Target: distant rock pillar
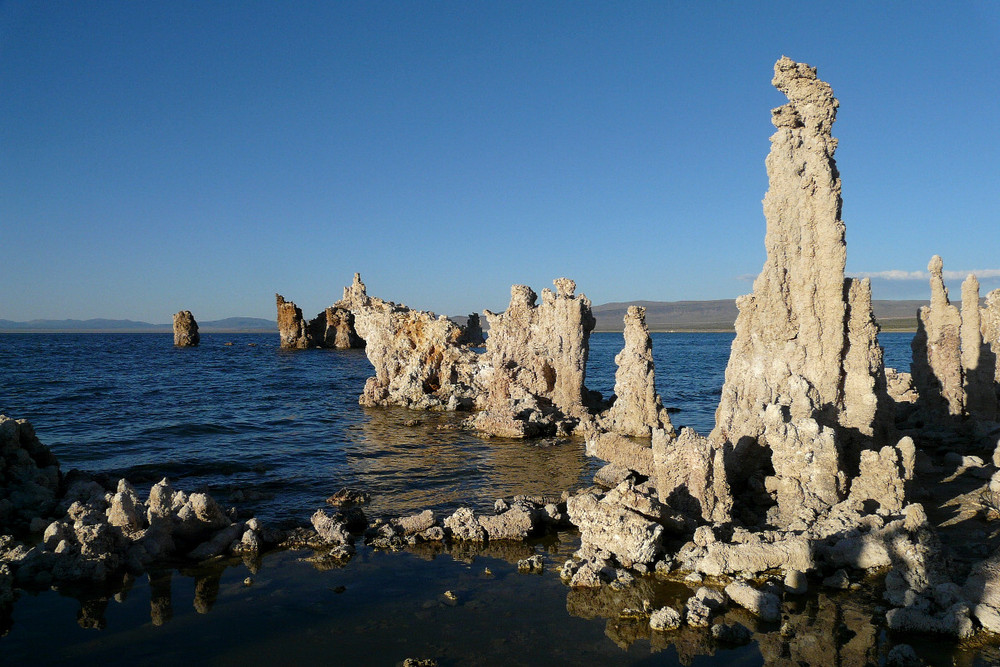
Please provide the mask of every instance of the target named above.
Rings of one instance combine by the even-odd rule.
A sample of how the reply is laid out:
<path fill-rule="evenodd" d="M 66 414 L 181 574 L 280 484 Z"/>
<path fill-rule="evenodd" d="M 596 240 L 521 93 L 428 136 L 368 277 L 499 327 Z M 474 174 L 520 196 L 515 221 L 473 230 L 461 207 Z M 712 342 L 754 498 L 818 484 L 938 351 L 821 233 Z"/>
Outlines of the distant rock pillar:
<path fill-rule="evenodd" d="M 174 345 L 178 347 L 189 347 L 198 346 L 200 341 L 200 335 L 198 329 L 198 325 L 191 312 L 186 310 L 176 313 L 173 317 L 173 323 Z"/>
<path fill-rule="evenodd" d="M 919 394 L 921 405 L 933 414 L 959 416 L 963 414 L 965 406 L 965 395 L 962 375 L 961 332 L 962 318 L 958 309 L 950 303 L 947 290 L 943 281 L 943 263 L 940 256 L 934 255 L 927 266 L 930 274 L 931 304 L 918 310 L 917 332 L 911 344 L 913 353 L 912 368 L 913 380 Z"/>
<path fill-rule="evenodd" d="M 979 282 L 974 274 L 970 274 L 962 284 L 962 316 L 960 333 L 961 343 L 961 361 L 967 413 L 975 419 L 996 421 L 998 417 L 998 402 L 994 382 L 996 370 L 996 360 L 991 346 L 983 340 L 983 313 L 979 304 Z"/>
<path fill-rule="evenodd" d="M 307 325 L 303 318 L 301 309 L 293 302 L 286 301 L 281 294 L 276 294 L 277 320 L 280 339 L 280 347 L 288 349 L 303 349 L 309 347 L 309 339 Z"/>

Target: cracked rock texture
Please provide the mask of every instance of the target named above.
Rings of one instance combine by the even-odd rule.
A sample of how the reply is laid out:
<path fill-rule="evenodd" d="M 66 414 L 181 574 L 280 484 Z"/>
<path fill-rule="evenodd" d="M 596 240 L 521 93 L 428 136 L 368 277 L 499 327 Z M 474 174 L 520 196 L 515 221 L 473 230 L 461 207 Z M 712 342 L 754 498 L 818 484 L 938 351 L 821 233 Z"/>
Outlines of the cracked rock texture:
<path fill-rule="evenodd" d="M 961 359 L 966 410 L 969 415 L 975 419 L 995 421 L 1000 420 L 1000 411 L 995 383 L 996 367 L 996 356 L 984 336 L 986 330 L 984 313 L 979 304 L 979 283 L 975 275 L 970 274 L 962 285 L 962 301 L 960 334 L 961 344 Z"/>
<path fill-rule="evenodd" d="M 733 501 L 727 479 L 722 450 L 712 446 L 708 439 L 697 434 L 693 429 L 683 428 L 679 437 L 671 439 L 665 430 L 654 431 L 652 438 L 653 473 L 652 478 L 661 501 L 697 522 L 730 522 Z"/>
<path fill-rule="evenodd" d="M 595 324 L 590 302 L 585 295 L 575 295 L 575 282 L 564 277 L 554 281 L 556 291 L 542 290 L 542 303 L 537 305 L 537 295 L 529 286 L 512 285 L 510 305 L 502 314 L 484 310 L 490 327 L 485 354 L 488 366 L 485 397 L 479 406 L 485 409 L 473 420 L 473 426 L 483 432 L 510 437 L 528 437 L 550 431 L 569 432 L 581 421 L 590 422 L 589 393 L 584 384 L 589 346 L 589 335 Z"/>
<path fill-rule="evenodd" d="M 57 460 L 48 447 L 39 441 L 31 424 L 26 419 L 16 420 L 0 414 L 0 533 L 24 530 L 36 516 L 47 516 L 55 507 L 61 476 Z"/>
<path fill-rule="evenodd" d="M 174 345 L 178 347 L 188 347 L 197 346 L 200 341 L 200 336 L 198 330 L 198 326 L 191 312 L 184 310 L 173 315 L 173 325 Z"/>
<path fill-rule="evenodd" d="M 365 346 L 365 342 L 356 332 L 353 313 L 339 302 L 320 313 L 312 320 L 306 321 L 301 310 L 292 302 L 285 300 L 280 294 L 276 294 L 277 320 L 281 347 L 287 349 L 303 349 L 317 347 L 339 349 L 361 348 Z"/>

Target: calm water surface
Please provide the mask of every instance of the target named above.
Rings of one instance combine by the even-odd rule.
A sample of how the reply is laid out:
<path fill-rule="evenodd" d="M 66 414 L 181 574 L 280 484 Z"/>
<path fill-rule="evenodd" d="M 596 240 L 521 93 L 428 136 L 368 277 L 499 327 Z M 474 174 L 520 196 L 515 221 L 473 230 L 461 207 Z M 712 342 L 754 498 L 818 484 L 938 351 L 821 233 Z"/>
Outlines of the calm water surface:
<path fill-rule="evenodd" d="M 223 502 L 274 524 L 302 524 L 340 486 L 364 487 L 374 495 L 368 515 L 412 513 L 428 508 L 445 514 L 464 504 L 486 512 L 497 497 L 525 493 L 557 493 L 587 484 L 601 463 L 584 456 L 582 441 L 570 439 L 533 442 L 478 437 L 452 428 L 463 416 L 358 407 L 357 398 L 372 369 L 362 351 L 280 351 L 276 335 L 204 334 L 199 348 L 174 349 L 169 334 L 0 334 L 0 413 L 33 421 L 40 438 L 58 455 L 64 472 L 72 468 L 127 477 L 143 489 L 167 475 L 177 489 L 209 491 Z M 434 657 L 445 664 L 761 664 L 765 660 L 757 643 L 734 651 L 715 648 L 702 634 L 652 635 L 643 624 L 616 619 L 619 609 L 648 600 L 678 603 L 692 591 L 682 587 L 644 582 L 632 592 L 571 592 L 558 579 L 557 568 L 579 545 L 571 532 L 529 544 L 491 547 L 485 551 L 379 553 L 359 545 L 358 556 L 342 568 L 325 569 L 301 560 L 303 552 L 275 553 L 254 564 L 232 561 L 208 568 L 150 573 L 113 591 L 21 593 L 8 634 L 0 640 L 1 661 L 115 663 L 124 657 L 154 664 L 200 663 L 225 664 L 308 662 L 394 664 L 408 657 Z M 675 424 L 710 432 L 733 334 L 653 334 L 658 386 Z M 610 396 L 622 334 L 593 334 L 587 386 Z M 882 334 L 887 365 L 908 371 L 910 334 Z M 547 570 L 542 576 L 517 574 L 515 561 L 533 553 L 544 554 Z M 457 592 L 457 603 L 441 597 L 445 589 Z"/>

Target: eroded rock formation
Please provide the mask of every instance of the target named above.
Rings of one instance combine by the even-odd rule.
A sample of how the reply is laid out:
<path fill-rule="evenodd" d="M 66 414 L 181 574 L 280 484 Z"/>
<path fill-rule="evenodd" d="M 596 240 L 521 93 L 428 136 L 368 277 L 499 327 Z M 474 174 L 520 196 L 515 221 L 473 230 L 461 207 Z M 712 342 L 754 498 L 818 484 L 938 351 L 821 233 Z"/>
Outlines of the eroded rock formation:
<path fill-rule="evenodd" d="M 842 499 L 847 491 L 843 458 L 891 431 L 891 415 L 879 413 L 890 407 L 867 281 L 845 280 L 846 247 L 841 212 L 841 183 L 833 156 L 838 142 L 830 135 L 838 104 L 829 85 L 816 77 L 816 69 L 783 57 L 776 63 L 773 83 L 790 101 L 771 113 L 776 130 L 766 164 L 770 186 L 764 202 L 767 259 L 750 295 L 739 298 L 736 331 L 711 441 L 728 450 L 727 469 L 741 479 L 758 466 L 772 465 L 781 518 L 789 519 L 805 500 L 808 511 L 820 510 Z M 816 450 L 804 470 L 801 466 L 806 448 Z"/>
<path fill-rule="evenodd" d="M 0 414 L 0 532 L 5 533 L 26 529 L 35 517 L 48 515 L 55 506 L 61 477 L 58 462 L 48 447 L 39 441 L 31 424 L 25 420 L 15 420 Z"/>
<path fill-rule="evenodd" d="M 345 289 L 341 304 L 353 314 L 357 332 L 366 343 L 366 353 L 375 370 L 375 376 L 368 379 L 359 402 L 366 406 L 401 406 L 413 409 L 472 409 L 476 399 L 483 391 L 480 360 L 477 354 L 461 343 L 464 330 L 449 319 L 370 296 L 358 273 L 353 284 Z"/>
<path fill-rule="evenodd" d="M 614 358 L 617 365 L 614 392 L 616 397 L 613 405 L 599 420 L 602 428 L 627 436 L 650 437 L 654 429 L 661 429 L 672 435 L 673 427 L 655 386 L 655 372 L 652 351 L 652 345 L 645 319 L 645 308 L 630 305 L 624 319 L 624 349 Z"/>
<path fill-rule="evenodd" d="M 173 325 L 174 345 L 178 347 L 190 347 L 197 346 L 200 341 L 200 336 L 198 330 L 198 326 L 191 312 L 186 310 L 176 313 L 173 317 Z"/>
<path fill-rule="evenodd" d="M 277 318 L 281 347 L 287 349 L 305 349 L 314 347 L 340 349 L 363 348 L 366 342 L 357 334 L 354 325 L 354 315 L 348 308 L 338 303 L 326 309 L 311 320 L 305 321 L 301 310 L 295 303 L 285 300 L 280 294 L 276 294 Z"/>
<path fill-rule="evenodd" d="M 511 289 L 511 302 L 504 313 L 485 312 L 490 328 L 490 334 L 486 342 L 486 395 L 480 405 L 483 409 L 474 419 L 473 426 L 483 432 L 512 437 L 528 437 L 555 430 L 567 433 L 580 423 L 590 421 L 590 395 L 584 384 L 589 346 L 589 335 L 595 324 L 589 299 L 574 294 L 576 285 L 572 280 L 561 278 L 554 281 L 557 291 L 542 290 L 542 304 L 536 304 L 537 294 L 526 285 L 514 285 Z"/>
<path fill-rule="evenodd" d="M 958 309 L 950 303 L 942 275 L 943 263 L 940 256 L 934 255 L 929 263 L 931 294 L 930 306 L 921 307 L 918 313 L 917 332 L 912 342 L 913 358 L 911 372 L 923 409 L 935 415 L 961 416 L 965 408 L 965 397 L 962 378 L 961 329 L 961 315 Z"/>

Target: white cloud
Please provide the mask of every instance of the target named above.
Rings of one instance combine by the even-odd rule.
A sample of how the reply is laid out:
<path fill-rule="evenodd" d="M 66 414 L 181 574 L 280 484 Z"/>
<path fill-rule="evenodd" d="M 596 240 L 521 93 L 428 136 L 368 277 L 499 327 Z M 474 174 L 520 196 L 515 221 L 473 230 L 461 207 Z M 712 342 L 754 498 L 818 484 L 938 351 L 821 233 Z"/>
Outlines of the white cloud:
<path fill-rule="evenodd" d="M 862 278 L 867 277 L 895 281 L 919 281 L 929 280 L 930 274 L 926 271 L 887 270 L 875 272 L 851 272 L 849 276 Z M 963 280 L 970 274 L 975 274 L 979 280 L 1000 278 L 1000 269 L 986 269 L 984 270 L 962 271 L 944 270 L 942 274 L 945 280 Z"/>

